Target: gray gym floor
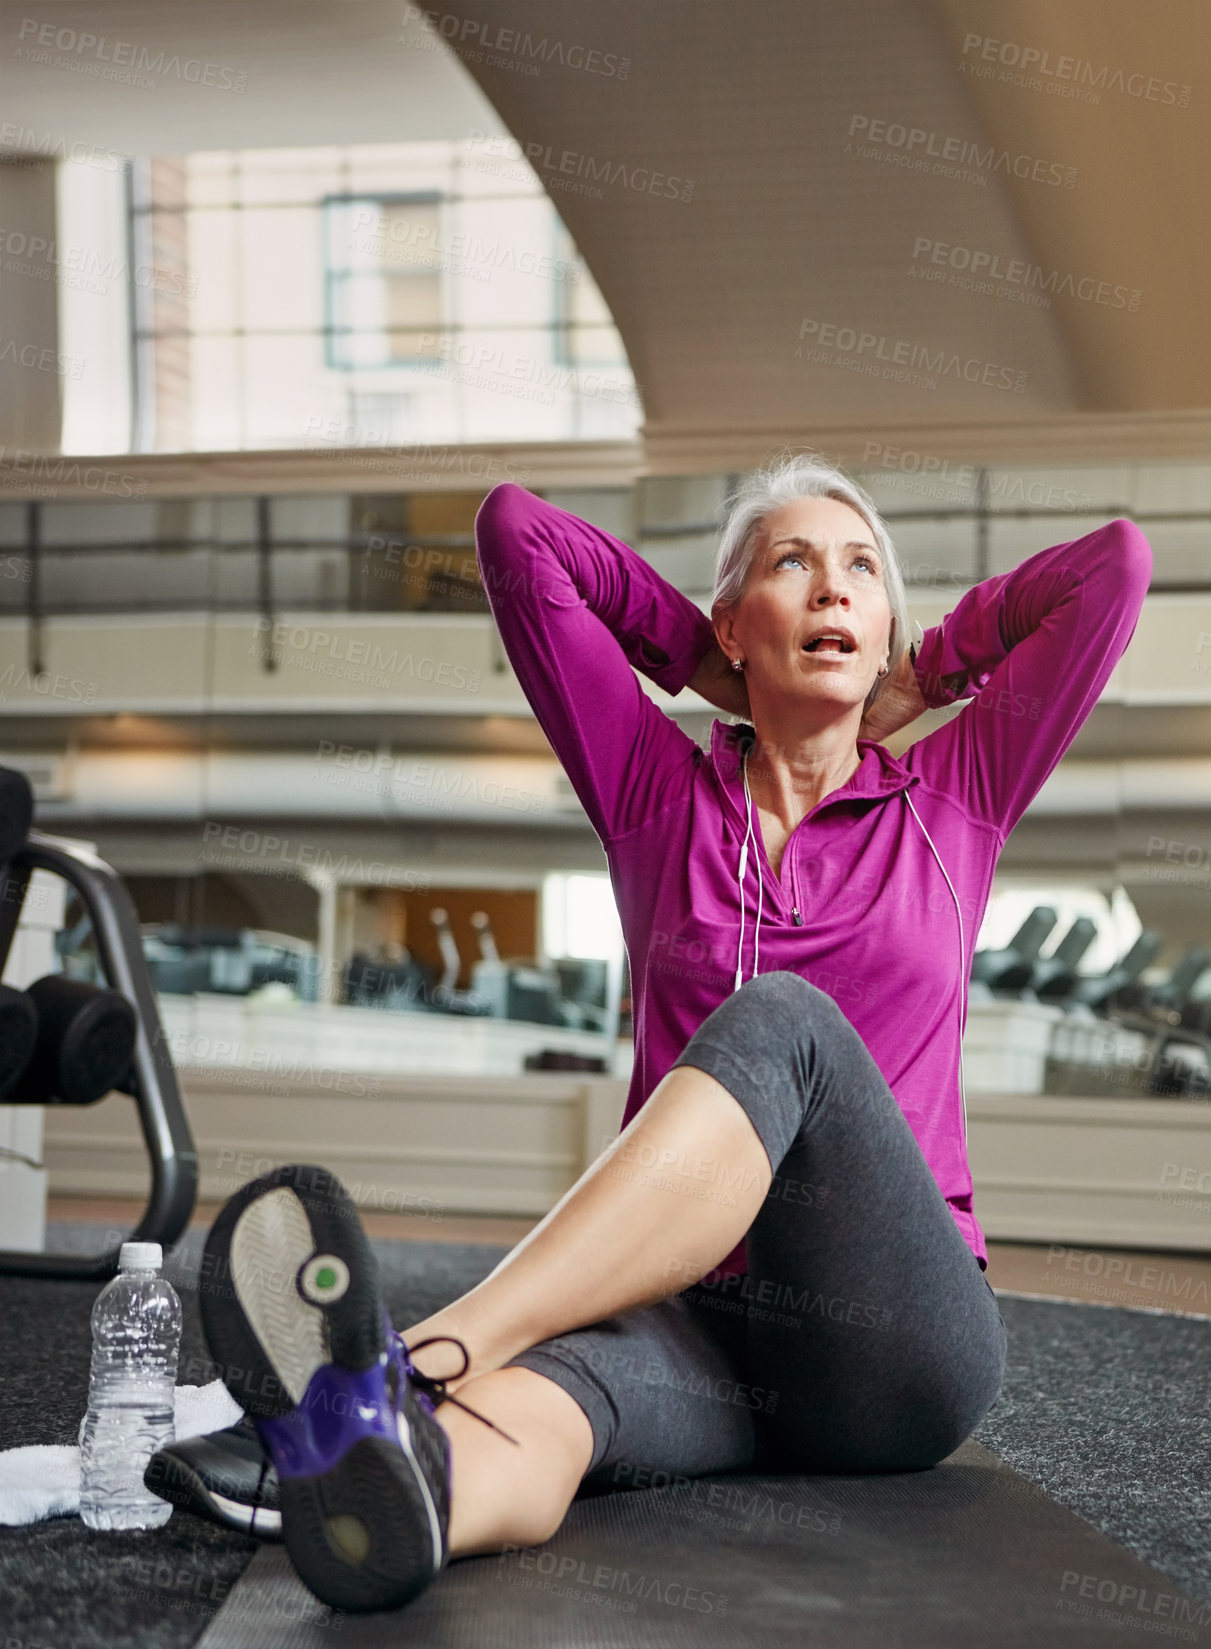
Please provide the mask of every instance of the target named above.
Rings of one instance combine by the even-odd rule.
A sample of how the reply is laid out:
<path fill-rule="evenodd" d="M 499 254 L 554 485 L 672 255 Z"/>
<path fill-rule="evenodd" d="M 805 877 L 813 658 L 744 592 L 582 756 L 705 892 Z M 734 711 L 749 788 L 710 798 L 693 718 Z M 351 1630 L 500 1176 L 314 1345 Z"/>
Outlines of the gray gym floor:
<path fill-rule="evenodd" d="M 264 1546 L 178 1513 L 164 1529 L 141 1535 L 93 1536 L 74 1518 L 0 1531 L 0 1621 L 22 1649 L 130 1645 L 132 1649 L 304 1649 L 307 1645 L 542 1646 L 729 1646 L 769 1645 L 998 1646 L 1098 1645 L 1172 1638 L 1181 1643 L 1211 1643 L 1211 1497 L 1207 1490 L 1211 1321 L 1101 1307 L 1001 1297 L 1010 1337 L 1004 1395 L 971 1440 L 934 1471 L 889 1477 L 729 1477 L 578 1499 L 555 1539 L 538 1548 L 457 1561 L 408 1609 L 380 1617 L 332 1616 L 299 1584 L 280 1545 Z M 0 1432 L 6 1444 L 73 1440 L 86 1392 L 92 1285 L 0 1279 Z M 487 1274 L 504 1250 L 488 1245 L 377 1241 L 389 1307 L 401 1322 L 427 1314 Z M 173 1257 L 171 1272 L 186 1304 L 180 1381 L 209 1378 L 192 1287 L 203 1233 L 194 1229 Z M 95 1242 L 97 1234 L 58 1230 L 56 1241 Z"/>

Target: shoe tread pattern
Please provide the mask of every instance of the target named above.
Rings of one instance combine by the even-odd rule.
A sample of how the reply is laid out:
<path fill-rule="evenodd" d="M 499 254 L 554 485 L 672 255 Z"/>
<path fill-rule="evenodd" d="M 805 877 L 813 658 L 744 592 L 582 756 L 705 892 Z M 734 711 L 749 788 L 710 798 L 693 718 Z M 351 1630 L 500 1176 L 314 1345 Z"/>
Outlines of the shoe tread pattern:
<path fill-rule="evenodd" d="M 282 1479 L 279 1484 L 283 1541 L 301 1579 L 321 1602 L 356 1613 L 403 1607 L 424 1588 L 447 1560 L 446 1535 L 449 1513 L 448 1453 L 444 1430 L 409 1386 L 401 1399 L 413 1453 L 379 1436 L 362 1437 L 330 1470 L 314 1477 Z M 312 1237 L 311 1252 L 338 1255 L 349 1268 L 349 1286 L 339 1300 L 320 1308 L 296 1293 L 292 1276 L 289 1291 L 303 1312 L 322 1312 L 330 1362 L 360 1372 L 379 1362 L 384 1350 L 384 1323 L 376 1259 L 348 1193 L 332 1175 L 308 1164 L 274 1171 L 242 1188 L 221 1211 L 207 1240 L 203 1274 L 217 1279 L 213 1296 L 201 1295 L 206 1338 L 229 1390 L 247 1411 L 267 1418 L 283 1416 L 295 1407 L 283 1377 L 231 1285 L 233 1233 L 249 1205 L 273 1191 L 288 1187 L 304 1209 Z M 330 1536 L 334 1522 L 355 1530 L 366 1549 L 354 1556 Z M 430 1505 L 438 1521 L 437 1551 Z"/>
<path fill-rule="evenodd" d="M 284 1384 L 294 1404 L 300 1403 L 315 1371 L 329 1361 L 328 1338 L 323 1311 L 300 1296 L 294 1278 L 314 1251 L 312 1233 L 306 1210 L 292 1189 L 282 1186 L 266 1193 L 247 1204 L 234 1228 L 229 1249 L 233 1284 L 241 1311 L 261 1347 L 263 1355 Z"/>
<path fill-rule="evenodd" d="M 322 1323 L 327 1359 L 349 1369 L 364 1370 L 377 1361 L 383 1345 L 377 1261 L 345 1188 L 328 1172 L 312 1165 L 291 1165 L 250 1181 L 226 1203 L 213 1225 L 205 1243 L 199 1295 L 205 1338 L 230 1393 L 247 1413 L 265 1418 L 283 1417 L 297 1405 L 290 1389 L 289 1369 L 276 1366 L 269 1348 L 263 1343 L 240 1298 L 232 1252 L 238 1225 L 253 1203 L 280 1189 L 290 1190 L 304 1212 L 313 1239 L 309 1252 L 337 1253 L 350 1269 L 351 1284 L 341 1299 L 322 1309 L 298 1295 L 293 1274 L 280 1279 L 286 1315 L 278 1327 L 288 1334 L 291 1322 L 296 1322 L 304 1345 L 313 1333 L 312 1323 Z"/>
<path fill-rule="evenodd" d="M 338 1465 L 319 1478 L 286 1480 L 281 1486 L 285 1545 L 297 1570 L 315 1596 L 333 1608 L 364 1612 L 401 1608 L 427 1587 L 444 1556 L 436 1564 L 423 1489 L 405 1454 L 383 1438 L 371 1437 L 358 1441 Z M 364 1530 L 369 1544 L 363 1560 L 353 1563 L 328 1536 L 330 1522 L 337 1519 L 354 1519 Z"/>

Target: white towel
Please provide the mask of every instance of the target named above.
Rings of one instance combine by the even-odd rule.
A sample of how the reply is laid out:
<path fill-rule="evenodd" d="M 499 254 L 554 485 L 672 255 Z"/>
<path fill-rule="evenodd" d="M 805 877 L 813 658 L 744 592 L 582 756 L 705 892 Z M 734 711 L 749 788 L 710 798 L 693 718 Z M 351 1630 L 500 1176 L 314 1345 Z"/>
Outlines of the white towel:
<path fill-rule="evenodd" d="M 81 1451 L 78 1446 L 56 1445 L 33 1445 L 0 1452 L 0 1525 L 26 1524 L 55 1516 L 79 1514 L 81 1479 Z M 176 1441 L 235 1425 L 243 1413 L 220 1380 L 216 1380 L 205 1386 L 185 1385 L 174 1389 L 174 1417 Z"/>

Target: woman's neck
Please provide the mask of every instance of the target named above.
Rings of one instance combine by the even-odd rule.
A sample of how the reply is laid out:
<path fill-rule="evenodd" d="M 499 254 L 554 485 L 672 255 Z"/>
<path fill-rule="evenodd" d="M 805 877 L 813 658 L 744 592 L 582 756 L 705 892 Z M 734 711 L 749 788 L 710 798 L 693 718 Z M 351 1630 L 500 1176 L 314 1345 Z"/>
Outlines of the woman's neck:
<path fill-rule="evenodd" d="M 750 792 L 756 805 L 791 829 L 823 799 L 844 785 L 855 773 L 862 760 L 851 730 L 838 727 L 814 738 L 799 741 L 796 745 L 786 748 L 762 739 L 759 729 L 749 749 L 747 765 Z"/>

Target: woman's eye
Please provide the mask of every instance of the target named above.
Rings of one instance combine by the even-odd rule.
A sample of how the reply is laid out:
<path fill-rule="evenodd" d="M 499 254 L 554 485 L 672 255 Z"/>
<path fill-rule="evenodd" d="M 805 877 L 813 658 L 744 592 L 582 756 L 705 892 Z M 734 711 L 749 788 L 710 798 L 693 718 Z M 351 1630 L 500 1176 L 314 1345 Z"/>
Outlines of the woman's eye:
<path fill-rule="evenodd" d="M 795 563 L 802 567 L 806 564 L 802 556 L 795 552 L 786 552 L 775 564 L 776 568 Z M 855 558 L 853 565 L 864 564 L 870 572 L 877 574 L 877 565 L 870 556 L 863 555 Z"/>

